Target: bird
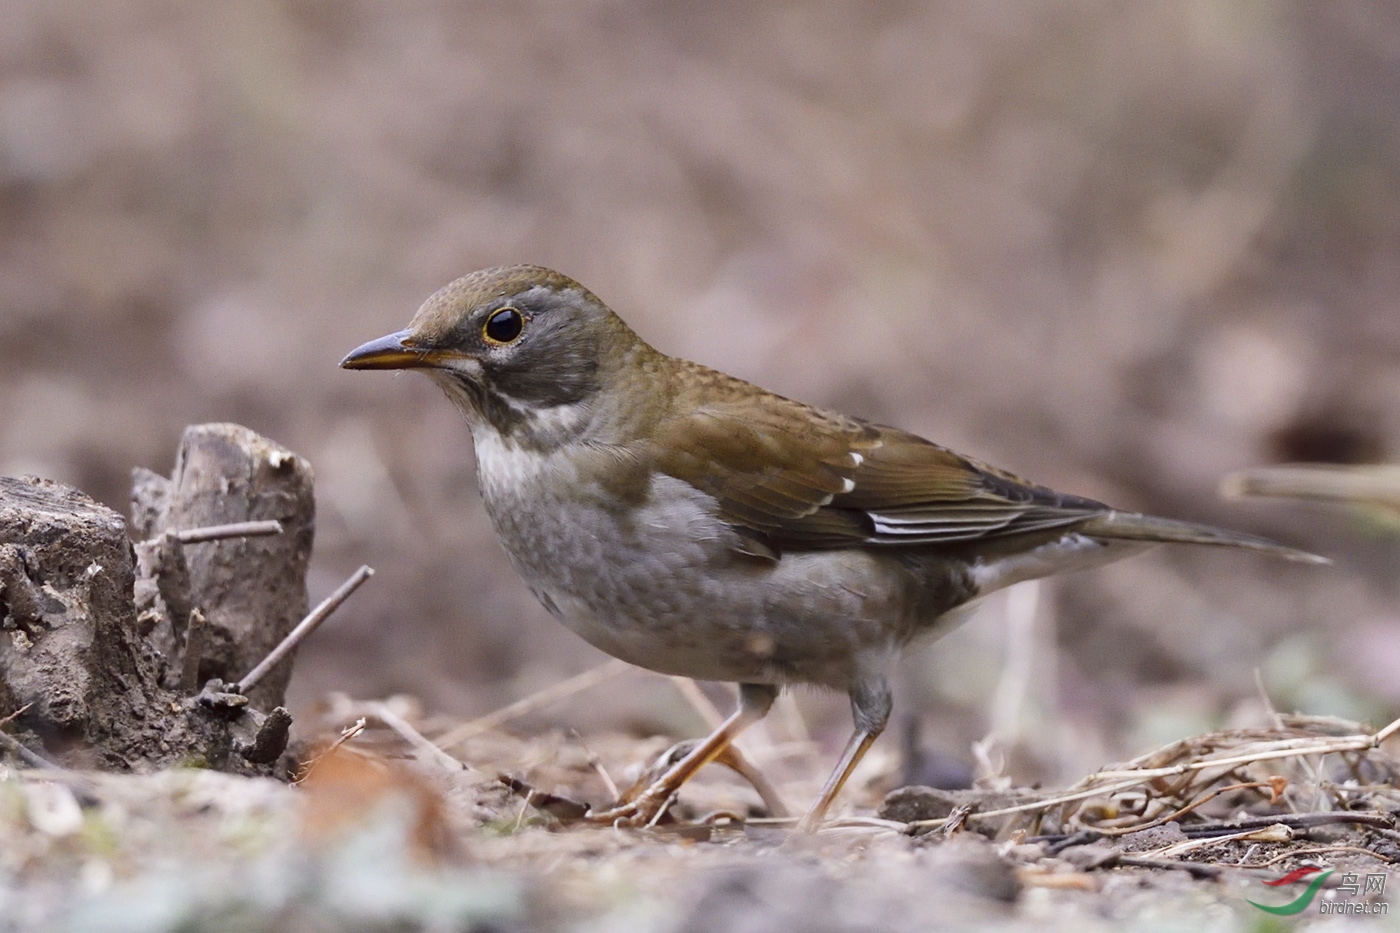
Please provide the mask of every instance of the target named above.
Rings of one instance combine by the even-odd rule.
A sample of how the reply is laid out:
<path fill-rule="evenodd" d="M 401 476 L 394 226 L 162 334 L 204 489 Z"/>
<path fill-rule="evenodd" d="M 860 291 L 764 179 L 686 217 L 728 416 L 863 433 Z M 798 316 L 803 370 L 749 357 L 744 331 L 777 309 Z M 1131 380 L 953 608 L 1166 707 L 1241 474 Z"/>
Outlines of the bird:
<path fill-rule="evenodd" d="M 1162 542 L 1242 548 L 1303 562 L 1326 560 L 1258 536 L 1117 509 L 1091 499 L 1054 491 L 898 428 L 810 406 L 651 347 L 599 298 L 572 278 L 541 266 L 517 265 L 473 271 L 428 297 L 407 327 L 351 350 L 339 365 L 352 370 L 421 370 L 433 379 L 464 418 L 472 438 L 480 495 L 506 556 L 540 603 L 565 626 L 607 654 L 660 673 L 738 684 L 738 709 L 633 799 L 588 814 L 607 825 L 648 826 L 658 819 L 686 781 L 768 711 L 784 687 L 806 683 L 848 694 L 855 728 L 799 829 L 816 830 L 857 764 L 885 727 L 893 706 L 888 674 L 907 644 L 943 633 L 964 605 L 1015 582 L 1101 565 Z"/>

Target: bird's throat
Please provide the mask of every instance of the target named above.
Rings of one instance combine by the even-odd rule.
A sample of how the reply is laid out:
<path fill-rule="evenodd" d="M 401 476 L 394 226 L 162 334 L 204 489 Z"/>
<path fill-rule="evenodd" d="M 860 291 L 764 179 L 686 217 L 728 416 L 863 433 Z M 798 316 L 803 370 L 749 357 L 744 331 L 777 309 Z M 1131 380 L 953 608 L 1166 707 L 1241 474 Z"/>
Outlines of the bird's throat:
<path fill-rule="evenodd" d="M 504 442 L 518 448 L 548 453 L 579 440 L 587 430 L 591 419 L 591 406 L 586 400 L 544 405 L 515 399 L 501 392 L 485 380 L 470 378 L 457 373 L 433 373 L 435 379 L 467 422 L 475 438 L 486 432 L 496 435 Z"/>

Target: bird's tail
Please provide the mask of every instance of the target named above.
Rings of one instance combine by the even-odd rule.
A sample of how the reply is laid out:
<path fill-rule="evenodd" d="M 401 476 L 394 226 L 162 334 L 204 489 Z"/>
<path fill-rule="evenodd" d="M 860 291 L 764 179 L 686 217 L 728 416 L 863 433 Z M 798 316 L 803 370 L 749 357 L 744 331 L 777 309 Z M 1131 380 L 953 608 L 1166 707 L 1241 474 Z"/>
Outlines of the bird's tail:
<path fill-rule="evenodd" d="M 1132 541 L 1197 544 L 1248 549 L 1300 562 L 1315 564 L 1328 564 L 1331 560 L 1314 554 L 1285 546 L 1267 538 L 1218 528 L 1206 525 L 1134 513 L 1113 510 L 1091 519 L 1075 530 L 1094 538 Z"/>

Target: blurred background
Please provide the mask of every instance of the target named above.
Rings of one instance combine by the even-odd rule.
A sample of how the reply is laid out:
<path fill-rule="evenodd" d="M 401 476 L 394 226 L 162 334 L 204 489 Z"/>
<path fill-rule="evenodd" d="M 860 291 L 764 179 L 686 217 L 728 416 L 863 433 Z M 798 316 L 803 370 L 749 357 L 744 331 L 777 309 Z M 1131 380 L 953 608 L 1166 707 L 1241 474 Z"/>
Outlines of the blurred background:
<path fill-rule="evenodd" d="M 435 288 L 479 266 L 544 263 L 583 281 L 655 345 L 810 402 L 901 426 L 1050 485 L 1129 507 L 1265 533 L 1334 557 L 1322 570 L 1233 553 L 1170 550 L 990 599 L 967 626 L 906 660 L 888 754 L 914 749 L 912 772 L 967 765 L 971 741 L 997 733 L 1019 780 L 1060 778 L 1209 726 L 1259 721 L 1257 673 L 1278 707 L 1387 721 L 1400 705 L 1400 544 L 1366 516 L 1286 504 L 1221 502 L 1216 483 L 1237 467 L 1297 460 L 1361 462 L 1400 458 L 1400 8 L 1378 0 L 1306 4 L 1055 2 L 680 3 L 291 0 L 4 0 L 0 16 L 0 472 L 63 479 L 125 512 L 132 466 L 168 472 L 186 423 L 237 420 L 309 457 L 319 477 L 313 602 L 364 561 L 380 572 L 303 650 L 292 692 L 300 710 L 331 689 L 363 696 L 410 694 L 435 713 L 475 716 L 604 660 L 537 607 L 497 547 L 475 490 L 469 434 L 425 378 L 338 371 L 338 359 L 358 343 L 399 328 Z M 632 674 L 521 723 L 696 735 L 703 725 L 662 678 Z M 850 727 L 843 698 L 800 695 L 804 726 L 834 749 Z"/>

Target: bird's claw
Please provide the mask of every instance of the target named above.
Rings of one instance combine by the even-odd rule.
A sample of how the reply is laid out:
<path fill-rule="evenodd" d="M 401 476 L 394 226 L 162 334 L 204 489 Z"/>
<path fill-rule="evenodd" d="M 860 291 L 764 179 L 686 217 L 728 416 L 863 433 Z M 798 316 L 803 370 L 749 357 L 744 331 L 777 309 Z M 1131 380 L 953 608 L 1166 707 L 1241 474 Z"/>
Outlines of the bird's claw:
<path fill-rule="evenodd" d="M 631 800 L 602 811 L 595 812 L 591 811 L 583 817 L 589 822 L 616 828 L 648 828 L 655 825 L 665 813 L 672 798 L 671 794 L 653 794 L 648 791 Z"/>

